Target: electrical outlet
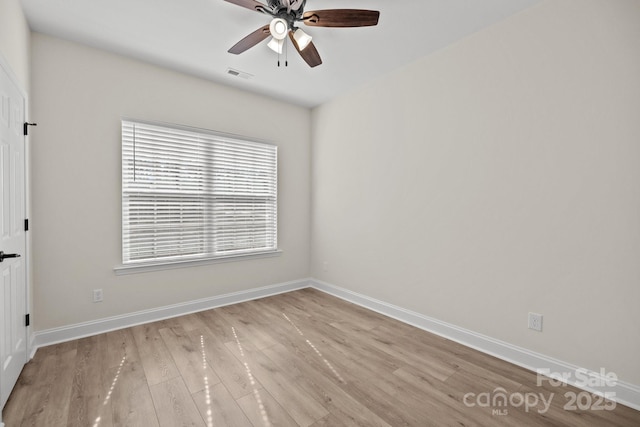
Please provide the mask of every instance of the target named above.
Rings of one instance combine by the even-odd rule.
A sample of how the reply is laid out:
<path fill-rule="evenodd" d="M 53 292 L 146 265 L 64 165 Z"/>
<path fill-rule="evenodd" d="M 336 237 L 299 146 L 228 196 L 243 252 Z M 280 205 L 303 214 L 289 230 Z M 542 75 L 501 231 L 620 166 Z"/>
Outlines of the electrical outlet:
<path fill-rule="evenodd" d="M 94 289 L 93 292 L 93 302 L 95 303 L 104 301 L 103 300 L 103 290 L 101 289 Z"/>
<path fill-rule="evenodd" d="M 528 328 L 534 330 L 542 332 L 542 327 L 543 317 L 541 314 L 529 312 L 528 315 Z"/>
<path fill-rule="evenodd" d="M 327 272 L 329 268 L 329 264 L 328 261 L 324 261 L 322 267 L 324 272 Z"/>

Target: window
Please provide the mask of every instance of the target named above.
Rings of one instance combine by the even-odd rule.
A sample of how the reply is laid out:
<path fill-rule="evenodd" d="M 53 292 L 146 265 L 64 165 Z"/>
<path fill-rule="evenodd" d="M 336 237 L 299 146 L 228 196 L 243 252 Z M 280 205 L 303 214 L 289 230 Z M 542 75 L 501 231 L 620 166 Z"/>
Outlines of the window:
<path fill-rule="evenodd" d="M 158 263 L 217 258 L 277 251 L 277 146 L 242 139 L 200 129 L 122 120 L 122 230 L 123 264 L 146 263 Z"/>

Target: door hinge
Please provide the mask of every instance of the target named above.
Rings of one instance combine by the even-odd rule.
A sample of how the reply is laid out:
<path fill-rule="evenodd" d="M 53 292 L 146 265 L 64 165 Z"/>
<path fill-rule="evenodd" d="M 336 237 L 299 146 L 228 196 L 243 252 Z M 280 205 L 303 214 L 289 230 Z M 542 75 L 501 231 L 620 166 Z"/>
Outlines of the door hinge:
<path fill-rule="evenodd" d="M 30 326 L 30 314 L 26 314 L 25 317 L 25 326 Z"/>
<path fill-rule="evenodd" d="M 29 221 L 30 220 L 26 219 L 24 221 L 24 231 L 28 231 L 29 229 Z"/>
<path fill-rule="evenodd" d="M 27 136 L 28 134 L 28 126 L 37 126 L 37 123 L 32 123 L 24 122 L 23 128 L 23 132 L 24 136 Z"/>

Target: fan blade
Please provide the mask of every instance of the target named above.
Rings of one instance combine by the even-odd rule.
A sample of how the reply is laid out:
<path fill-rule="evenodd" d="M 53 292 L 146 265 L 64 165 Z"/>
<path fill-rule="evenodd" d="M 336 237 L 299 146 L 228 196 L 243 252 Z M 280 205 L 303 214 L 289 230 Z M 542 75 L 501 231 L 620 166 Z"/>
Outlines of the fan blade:
<path fill-rule="evenodd" d="M 237 5 L 243 7 L 260 12 L 262 12 L 267 8 L 266 5 L 265 5 L 254 0 L 224 0 L 226 1 Z"/>
<path fill-rule="evenodd" d="M 302 19 L 305 24 L 310 26 L 331 27 L 351 27 L 374 26 L 378 24 L 380 12 L 376 11 L 355 9 L 328 9 L 326 10 L 320 10 L 305 12 Z"/>
<path fill-rule="evenodd" d="M 289 31 L 289 36 L 294 46 L 301 56 L 310 67 L 315 67 L 323 63 L 317 50 L 311 41 L 304 50 L 300 50 L 298 45 L 296 41 L 293 36 L 293 31 Z"/>
<path fill-rule="evenodd" d="M 247 36 L 241 40 L 228 50 L 228 52 L 236 55 L 242 53 L 247 50 L 264 40 L 270 35 L 269 25 L 260 28 Z"/>

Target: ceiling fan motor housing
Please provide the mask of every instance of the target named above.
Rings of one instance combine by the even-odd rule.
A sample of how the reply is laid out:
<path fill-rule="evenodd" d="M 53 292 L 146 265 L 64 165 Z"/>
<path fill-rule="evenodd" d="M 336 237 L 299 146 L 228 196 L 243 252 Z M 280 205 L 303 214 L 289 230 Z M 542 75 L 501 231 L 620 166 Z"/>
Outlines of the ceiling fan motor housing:
<path fill-rule="evenodd" d="M 306 0 L 268 0 L 268 5 L 271 9 L 276 17 L 282 18 L 286 20 L 291 24 L 296 20 L 300 20 L 303 16 Z"/>

